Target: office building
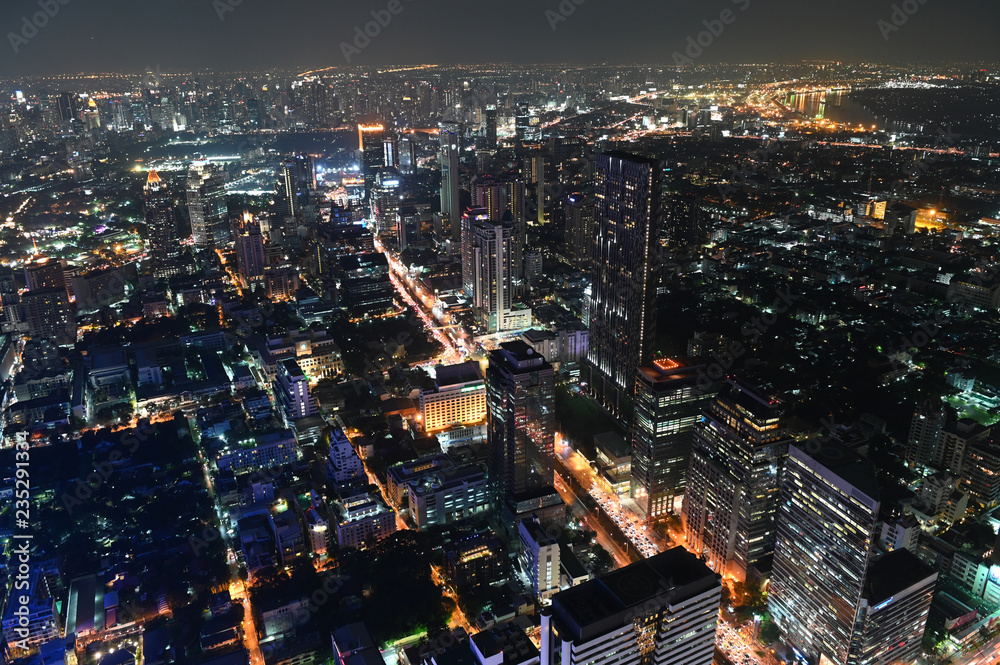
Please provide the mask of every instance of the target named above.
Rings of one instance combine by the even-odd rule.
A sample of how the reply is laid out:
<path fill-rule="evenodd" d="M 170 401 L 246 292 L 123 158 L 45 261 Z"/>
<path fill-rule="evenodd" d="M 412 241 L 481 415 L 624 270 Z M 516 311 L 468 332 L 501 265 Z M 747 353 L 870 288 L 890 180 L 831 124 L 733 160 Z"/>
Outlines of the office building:
<path fill-rule="evenodd" d="M 161 260 L 178 252 L 178 241 L 174 211 L 173 200 L 169 190 L 156 171 L 150 170 L 145 187 L 145 213 L 144 217 L 148 232 L 150 257 L 156 260 Z"/>
<path fill-rule="evenodd" d="M 384 127 L 379 124 L 368 125 L 358 124 L 359 140 L 359 150 L 361 157 L 361 170 L 364 181 L 366 198 L 369 198 L 376 181 L 377 172 L 385 166 L 384 157 Z"/>
<path fill-rule="evenodd" d="M 638 366 L 649 359 L 655 324 L 653 308 L 656 293 L 656 234 L 659 223 L 662 170 L 657 160 L 615 152 L 598 155 L 595 189 L 596 206 L 595 211 L 596 237 L 592 294 L 590 306 L 590 346 L 581 380 L 604 407 L 621 420 L 632 418 L 629 407 Z"/>
<path fill-rule="evenodd" d="M 775 541 L 775 520 L 781 488 L 781 477 L 790 441 L 782 420 L 783 408 L 779 401 L 766 396 L 762 391 L 732 378 L 722 388 L 694 429 L 682 511 L 688 545 L 694 551 L 702 553 L 712 569 L 741 581 L 760 578 L 769 570 Z"/>
<path fill-rule="evenodd" d="M 456 241 L 460 240 L 461 227 L 457 222 L 461 210 L 460 193 L 460 178 L 459 161 L 461 146 L 460 126 L 456 122 L 443 122 L 440 126 L 439 136 L 440 146 L 438 156 L 441 167 L 441 214 L 451 220 L 452 239 Z"/>
<path fill-rule="evenodd" d="M 230 230 L 223 175 L 216 165 L 208 163 L 194 163 L 188 172 L 186 184 L 187 202 L 195 247 L 201 249 L 214 249 L 222 247 L 230 241 Z"/>
<path fill-rule="evenodd" d="M 462 364 L 447 366 L 440 365 L 435 368 L 435 376 L 433 387 L 422 389 L 420 393 L 420 409 L 422 426 L 426 433 L 433 434 L 453 428 L 474 426 L 486 422 L 486 389 L 485 380 L 478 362 L 470 361 Z"/>
<path fill-rule="evenodd" d="M 769 590 L 769 609 L 786 640 L 814 663 L 823 658 L 838 665 L 846 665 L 853 660 L 852 646 L 857 644 L 857 627 L 872 548 L 875 541 L 880 507 L 876 473 L 873 464 L 834 440 L 819 439 L 790 446 L 782 487 L 773 569 Z"/>
<path fill-rule="evenodd" d="M 398 172 L 393 169 L 384 168 L 379 170 L 376 175 L 375 184 L 371 191 L 371 215 L 376 232 L 382 235 L 397 235 L 397 219 L 400 209 L 400 177 Z"/>
<path fill-rule="evenodd" d="M 714 396 L 716 385 L 699 385 L 699 379 L 704 376 L 705 368 L 687 361 L 663 358 L 639 368 L 635 396 L 635 412 L 632 445 L 632 456 L 630 496 L 639 507 L 641 514 L 648 519 L 660 519 L 680 509 L 676 502 L 684 493 L 695 425 Z"/>
<path fill-rule="evenodd" d="M 694 555 L 679 547 L 619 569 L 600 578 L 585 582 L 555 595 L 550 608 L 543 613 L 541 628 L 541 665 L 712 665 L 722 588 L 720 576 L 712 571 Z"/>
<path fill-rule="evenodd" d="M 259 224 L 247 213 L 237 231 L 235 246 L 237 262 L 237 269 L 241 285 L 243 289 L 254 288 L 264 280 L 266 264 L 264 245 L 264 239 Z"/>
<path fill-rule="evenodd" d="M 470 299 L 474 298 L 476 271 L 474 263 L 475 251 L 475 244 L 474 227 L 480 223 L 489 222 L 489 209 L 480 207 L 471 207 L 464 211 L 459 222 L 460 230 L 461 250 L 462 286 L 463 291 Z"/>
<path fill-rule="evenodd" d="M 553 481 L 554 409 L 554 373 L 550 364 L 523 341 L 501 343 L 499 348 L 490 352 L 486 379 L 488 415 L 488 461 L 495 505 L 499 508 L 516 504 L 519 498 L 550 489 Z"/>
<path fill-rule="evenodd" d="M 472 304 L 480 326 L 489 334 L 511 329 L 511 325 L 508 321 L 514 306 L 514 277 L 513 262 L 515 241 L 513 224 L 507 223 L 480 222 L 472 225 L 472 258 L 473 283 Z"/>
<path fill-rule="evenodd" d="M 592 253 L 595 247 L 594 228 L 594 201 L 582 195 L 573 195 L 568 198 L 565 205 L 565 255 L 575 268 L 583 270 L 590 268 L 592 261 Z"/>
<path fill-rule="evenodd" d="M 859 665 L 892 665 L 914 663 L 921 654 L 921 649 L 938 575 L 936 571 L 906 549 L 900 549 L 882 557 L 869 566 L 858 622 L 853 661 Z"/>

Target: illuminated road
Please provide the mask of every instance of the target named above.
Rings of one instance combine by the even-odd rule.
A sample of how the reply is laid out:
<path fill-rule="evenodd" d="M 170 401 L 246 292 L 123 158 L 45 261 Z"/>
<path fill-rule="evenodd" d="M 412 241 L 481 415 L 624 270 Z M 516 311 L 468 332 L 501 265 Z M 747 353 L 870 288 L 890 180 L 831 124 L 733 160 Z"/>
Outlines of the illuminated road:
<path fill-rule="evenodd" d="M 451 615 L 449 623 L 449 628 L 453 630 L 460 627 L 464 629 L 470 636 L 479 632 L 467 619 L 460 607 L 458 603 L 459 599 L 457 595 L 448 583 L 444 576 L 440 566 L 431 564 L 432 581 L 441 588 L 444 595 L 453 601 L 456 609 Z"/>
<path fill-rule="evenodd" d="M 571 513 L 583 521 L 587 528 L 595 533 L 597 541 L 614 559 L 616 568 L 627 566 L 637 560 L 630 557 L 615 541 L 606 531 L 600 521 L 593 518 L 591 512 L 579 497 L 572 490 L 557 471 L 554 486 Z"/>

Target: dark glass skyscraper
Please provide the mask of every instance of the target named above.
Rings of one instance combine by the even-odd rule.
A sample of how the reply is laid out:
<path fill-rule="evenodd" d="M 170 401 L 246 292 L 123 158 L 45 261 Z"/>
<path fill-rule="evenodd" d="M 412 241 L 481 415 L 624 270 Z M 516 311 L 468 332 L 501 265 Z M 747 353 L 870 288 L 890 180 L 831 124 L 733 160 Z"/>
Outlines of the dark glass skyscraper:
<path fill-rule="evenodd" d="M 206 249 L 213 249 L 228 243 L 231 235 L 229 226 L 225 187 L 222 174 L 216 166 L 207 164 L 193 164 L 187 175 L 187 200 L 195 247 Z"/>
<path fill-rule="evenodd" d="M 653 310 L 656 289 L 655 260 L 657 230 L 659 226 L 662 172 L 659 162 L 653 159 L 617 152 L 598 155 L 595 188 L 596 208 L 595 212 L 596 238 L 590 317 L 589 349 L 582 379 L 586 381 L 592 394 L 611 412 L 621 419 L 631 418 L 628 404 L 635 386 L 636 371 L 640 364 L 649 359 L 655 326 Z"/>
<path fill-rule="evenodd" d="M 742 581 L 760 576 L 770 568 L 775 538 L 775 519 L 781 487 L 780 483 L 790 441 L 782 421 L 783 409 L 780 402 L 765 396 L 761 391 L 732 378 L 723 387 L 695 427 L 683 505 L 683 514 L 687 541 L 692 551 L 703 553 L 712 569 Z"/>
<path fill-rule="evenodd" d="M 769 594 L 769 610 L 787 639 L 809 658 L 818 660 L 821 655 L 833 663 L 844 665 L 852 661 L 860 610 L 879 511 L 879 502 L 876 473 L 873 464 L 837 442 L 818 440 L 790 446 L 781 496 L 777 541 Z"/>
<path fill-rule="evenodd" d="M 554 371 L 546 359 L 521 340 L 501 344 L 499 349 L 490 352 L 486 377 L 488 417 L 487 431 L 489 468 L 495 505 L 498 513 L 524 496 L 550 488 L 553 481 L 553 458 L 555 423 L 554 391 Z"/>
<path fill-rule="evenodd" d="M 674 511 L 675 499 L 683 494 L 691 450 L 694 426 L 713 397 L 717 386 L 700 386 L 698 381 L 703 368 L 679 360 L 661 359 L 639 368 L 636 384 L 630 495 L 647 518 L 659 519 Z"/>
<path fill-rule="evenodd" d="M 176 252 L 177 246 L 176 230 L 172 197 L 169 191 L 155 170 L 150 170 L 145 188 L 145 221 L 148 231 L 150 253 L 154 261 L 159 260 Z"/>

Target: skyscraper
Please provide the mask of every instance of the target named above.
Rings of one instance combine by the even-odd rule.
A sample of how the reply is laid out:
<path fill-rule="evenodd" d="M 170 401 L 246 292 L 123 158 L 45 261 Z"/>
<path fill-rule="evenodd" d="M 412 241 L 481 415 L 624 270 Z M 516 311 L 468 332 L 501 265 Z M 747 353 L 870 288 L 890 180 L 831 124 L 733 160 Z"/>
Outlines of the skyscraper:
<path fill-rule="evenodd" d="M 856 632 L 879 511 L 879 502 L 876 473 L 872 463 L 835 441 L 822 439 L 790 446 L 782 488 L 777 540 L 769 593 L 769 609 L 785 638 L 814 663 L 823 657 L 838 665 L 853 662 L 852 643 L 857 650 Z"/>
<path fill-rule="evenodd" d="M 42 257 L 24 266 L 24 274 L 27 287 L 30 292 L 42 289 L 59 288 L 66 290 L 66 280 L 64 268 L 61 261 L 51 259 L 47 257 Z"/>
<path fill-rule="evenodd" d="M 473 207 L 467 209 L 462 215 L 460 222 L 461 258 L 462 276 L 462 290 L 470 299 L 474 297 L 475 287 L 475 277 L 476 273 L 473 262 L 474 254 L 474 226 L 479 223 L 489 221 L 489 210 L 485 208 Z"/>
<path fill-rule="evenodd" d="M 565 205 L 565 255 L 575 268 L 586 271 L 591 265 L 595 242 L 594 235 L 594 201 L 582 195 L 573 195 L 568 198 Z"/>
<path fill-rule="evenodd" d="M 720 577 L 692 554 L 678 547 L 561 592 L 553 597 L 550 610 L 543 612 L 541 622 L 541 665 L 711 665 L 713 661 L 722 587 Z"/>
<path fill-rule="evenodd" d="M 725 384 L 695 427 L 682 511 L 689 547 L 694 551 L 703 553 L 714 570 L 742 581 L 759 577 L 769 569 L 775 541 L 775 519 L 781 487 L 781 477 L 790 441 L 782 421 L 783 409 L 779 402 L 764 395 L 761 391 L 732 378 Z"/>
<path fill-rule="evenodd" d="M 361 169 L 365 184 L 366 196 L 370 195 L 372 189 L 375 184 L 377 172 L 385 165 L 384 144 L 384 127 L 380 125 L 370 125 L 358 124 L 359 138 L 359 150 L 361 154 Z"/>
<path fill-rule="evenodd" d="M 496 150 L 498 141 L 497 124 L 497 110 L 495 106 L 488 106 L 485 111 L 484 129 L 486 148 L 489 150 Z"/>
<path fill-rule="evenodd" d="M 684 361 L 663 358 L 638 368 L 632 450 L 632 474 L 630 494 L 646 518 L 655 519 L 661 518 L 674 511 L 675 500 L 683 495 L 692 445 L 694 426 L 714 395 L 714 391 L 697 384 L 703 368 Z"/>
<path fill-rule="evenodd" d="M 157 261 L 177 252 L 176 225 L 172 198 L 168 189 L 155 170 L 150 170 L 145 188 L 145 222 L 147 226 L 151 256 Z"/>
<path fill-rule="evenodd" d="M 241 284 L 244 289 L 249 288 L 263 280 L 266 264 L 263 236 L 259 224 L 247 213 L 238 230 L 236 238 L 236 246 L 237 266 Z"/>
<path fill-rule="evenodd" d="M 438 158 L 441 165 L 441 213 L 451 220 L 452 234 L 453 240 L 461 240 L 461 227 L 456 223 L 460 210 L 459 153 L 461 149 L 460 129 L 458 123 L 452 122 L 443 122 L 440 126 L 439 136 L 440 146 Z"/>
<path fill-rule="evenodd" d="M 597 227 L 590 315 L 590 346 L 581 380 L 585 380 L 591 392 L 608 410 L 621 419 L 628 419 L 631 415 L 628 404 L 635 386 L 636 369 L 650 357 L 655 325 L 654 306 L 656 286 L 655 270 L 656 234 L 659 222 L 662 172 L 657 160 L 615 152 L 598 155 L 595 191 L 596 200 L 595 223 Z"/>
<path fill-rule="evenodd" d="M 494 504 L 497 514 L 523 496 L 550 488 L 553 482 L 554 417 L 554 370 L 547 360 L 522 341 L 501 343 L 499 348 L 489 353 L 489 364 L 486 375 L 487 391 L 487 413 L 488 459 Z"/>
<path fill-rule="evenodd" d="M 511 262 L 512 270 L 512 282 L 515 296 L 523 295 L 526 287 L 526 280 L 524 274 L 524 258 L 526 239 L 525 183 L 521 179 L 514 177 L 497 178 L 492 176 L 476 177 L 472 187 L 472 201 L 474 207 L 487 209 L 490 222 L 509 221 L 513 225 L 512 236 L 513 241 Z"/>
<path fill-rule="evenodd" d="M 188 173 L 186 186 L 187 199 L 194 242 L 195 246 L 201 249 L 214 249 L 222 246 L 230 241 L 230 233 L 225 188 L 222 174 L 216 166 L 208 163 L 193 163 Z"/>
<path fill-rule="evenodd" d="M 473 307 L 481 324 L 489 334 L 508 329 L 507 318 L 513 306 L 513 261 L 514 229 L 511 223 L 478 222 L 472 226 L 472 262 L 474 275 L 473 282 Z"/>

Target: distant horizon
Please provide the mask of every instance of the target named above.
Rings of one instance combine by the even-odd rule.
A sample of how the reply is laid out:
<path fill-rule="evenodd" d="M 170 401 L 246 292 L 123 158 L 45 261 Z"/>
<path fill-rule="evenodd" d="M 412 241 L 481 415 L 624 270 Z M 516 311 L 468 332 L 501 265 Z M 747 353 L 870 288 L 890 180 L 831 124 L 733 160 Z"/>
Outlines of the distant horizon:
<path fill-rule="evenodd" d="M 115 3 L 108 0 L 11 0 L 0 5 L 0 71 L 7 77 L 66 75 L 72 71 L 83 73 L 129 73 L 159 66 L 165 70 L 215 72 L 277 70 L 351 65 L 379 67 L 400 63 L 434 63 L 440 66 L 473 66 L 464 63 L 586 64 L 603 63 L 610 66 L 709 63 L 788 64 L 806 61 L 889 63 L 935 62 L 994 63 L 1000 61 L 994 26 L 1000 25 L 1000 3 L 933 0 L 842 0 L 838 3 L 764 2 L 760 0 L 709 0 L 695 5 L 643 1 L 616 4 L 605 0 L 508 0 L 502 6 L 466 0 L 372 0 L 364 3 L 294 0 L 279 4 L 253 0 L 163 0 L 157 3 Z"/>

